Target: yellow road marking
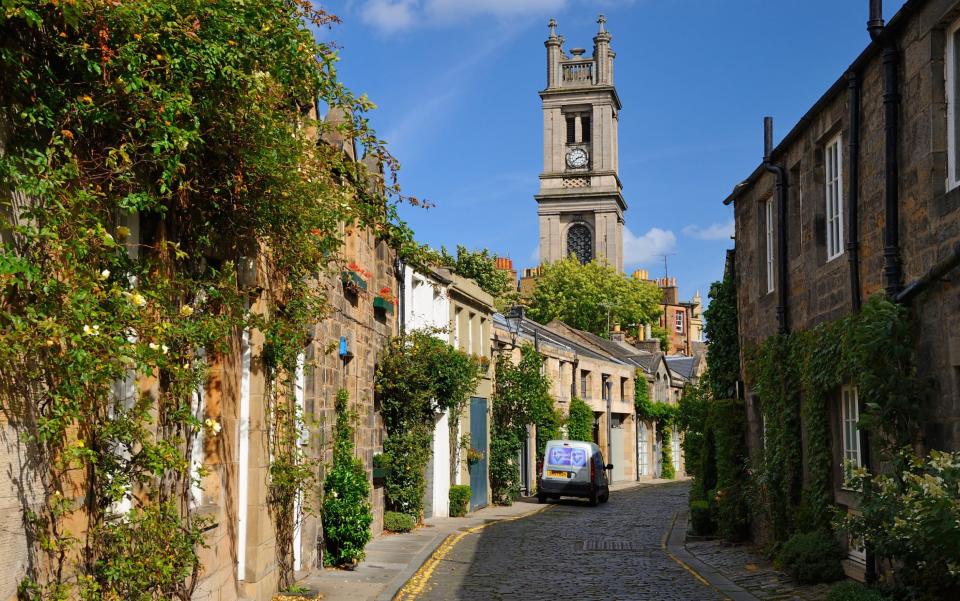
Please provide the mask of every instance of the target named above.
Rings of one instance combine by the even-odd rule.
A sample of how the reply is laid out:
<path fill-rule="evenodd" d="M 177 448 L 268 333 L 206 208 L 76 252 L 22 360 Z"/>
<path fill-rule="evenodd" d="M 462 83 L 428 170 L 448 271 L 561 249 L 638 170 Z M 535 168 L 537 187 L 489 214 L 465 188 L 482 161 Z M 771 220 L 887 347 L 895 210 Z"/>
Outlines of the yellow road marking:
<path fill-rule="evenodd" d="M 676 522 L 678 515 L 675 514 L 670 528 L 663 536 L 661 540 L 661 547 L 668 557 L 681 566 L 697 580 L 706 587 L 719 591 L 694 569 L 676 556 L 668 549 L 667 544 L 668 538 Z M 725 601 L 730 601 L 729 597 L 724 596 Z"/>
<path fill-rule="evenodd" d="M 461 540 L 470 534 L 476 533 L 491 525 L 508 522 L 527 517 L 551 507 L 545 506 L 529 512 L 508 518 L 503 519 L 478 525 L 462 531 L 448 535 L 431 556 L 405 584 L 395 596 L 393 601 L 409 601 L 417 598 L 424 590 L 436 568 Z"/>

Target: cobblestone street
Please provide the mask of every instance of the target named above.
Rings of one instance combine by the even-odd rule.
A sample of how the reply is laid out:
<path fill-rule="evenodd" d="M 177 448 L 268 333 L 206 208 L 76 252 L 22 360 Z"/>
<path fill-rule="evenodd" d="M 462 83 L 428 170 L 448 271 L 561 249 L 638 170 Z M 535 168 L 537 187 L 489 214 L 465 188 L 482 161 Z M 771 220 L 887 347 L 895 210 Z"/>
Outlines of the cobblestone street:
<path fill-rule="evenodd" d="M 531 516 L 508 522 L 493 524 L 475 533 L 466 535 L 444 555 L 427 578 L 406 590 L 398 598 L 435 600 L 556 599 L 607 600 L 709 600 L 722 598 L 716 591 L 704 585 L 667 555 L 661 545 L 675 512 L 685 509 L 688 487 L 678 483 L 612 492 L 609 503 L 590 508 L 585 502 L 565 500 Z"/>

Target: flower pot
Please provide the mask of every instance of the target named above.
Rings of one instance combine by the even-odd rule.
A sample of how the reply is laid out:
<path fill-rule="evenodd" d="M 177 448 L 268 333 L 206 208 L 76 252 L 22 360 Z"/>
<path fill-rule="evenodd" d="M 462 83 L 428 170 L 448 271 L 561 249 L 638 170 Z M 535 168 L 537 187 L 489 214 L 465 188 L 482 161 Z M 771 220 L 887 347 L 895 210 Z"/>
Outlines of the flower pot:
<path fill-rule="evenodd" d="M 373 303 L 374 308 L 383 311 L 387 313 L 391 313 L 394 311 L 394 307 L 393 302 L 385 298 L 379 296 L 374 298 Z"/>

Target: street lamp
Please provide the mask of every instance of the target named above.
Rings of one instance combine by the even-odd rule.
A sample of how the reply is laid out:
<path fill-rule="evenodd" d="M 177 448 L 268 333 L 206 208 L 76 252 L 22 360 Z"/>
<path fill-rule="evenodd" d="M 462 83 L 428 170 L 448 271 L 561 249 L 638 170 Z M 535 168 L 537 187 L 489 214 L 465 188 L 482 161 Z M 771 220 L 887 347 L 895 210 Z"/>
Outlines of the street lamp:
<path fill-rule="evenodd" d="M 505 317 L 510 334 L 513 347 L 516 348 L 517 337 L 519 336 L 524 318 L 524 307 L 519 305 L 513 305 Z"/>

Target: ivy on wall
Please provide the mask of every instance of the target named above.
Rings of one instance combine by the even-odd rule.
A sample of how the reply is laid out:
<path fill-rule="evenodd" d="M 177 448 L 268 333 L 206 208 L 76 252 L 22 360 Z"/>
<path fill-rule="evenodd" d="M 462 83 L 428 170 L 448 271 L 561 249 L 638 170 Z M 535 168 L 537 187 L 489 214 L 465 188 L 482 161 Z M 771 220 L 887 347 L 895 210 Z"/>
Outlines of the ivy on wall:
<path fill-rule="evenodd" d="M 569 411 L 566 425 L 567 431 L 567 438 L 571 440 L 593 442 L 593 434 L 594 414 L 592 408 L 584 401 L 578 397 L 573 397 L 570 402 Z"/>
<path fill-rule="evenodd" d="M 808 331 L 772 337 L 751 352 L 746 373 L 760 400 L 766 431 L 763 458 L 757 476 L 762 511 L 770 518 L 775 541 L 782 541 L 798 529 L 807 530 L 830 526 L 833 502 L 832 454 L 829 401 L 840 385 L 856 385 L 862 409 L 859 426 L 871 434 L 871 451 L 880 452 L 882 460 L 892 458 L 896 449 L 917 442 L 919 414 L 927 387 L 916 375 L 912 329 L 907 310 L 878 294 L 867 301 L 860 312 L 818 326 Z M 804 465 L 808 475 L 804 480 Z"/>

